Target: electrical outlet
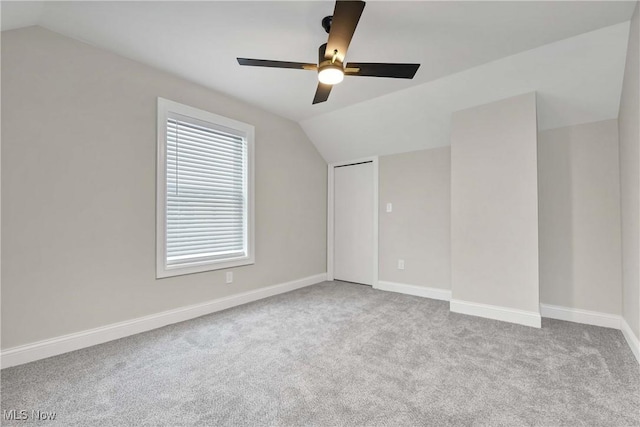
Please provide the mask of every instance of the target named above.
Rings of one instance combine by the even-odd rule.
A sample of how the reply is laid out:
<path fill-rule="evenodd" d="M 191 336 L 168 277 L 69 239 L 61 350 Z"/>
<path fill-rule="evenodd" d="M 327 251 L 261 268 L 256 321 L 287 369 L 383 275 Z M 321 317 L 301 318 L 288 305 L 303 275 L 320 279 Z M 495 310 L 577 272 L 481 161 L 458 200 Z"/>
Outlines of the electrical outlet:
<path fill-rule="evenodd" d="M 400 259 L 398 260 L 398 264 L 397 268 L 400 270 L 404 270 L 405 266 L 405 264 L 404 260 Z"/>
<path fill-rule="evenodd" d="M 229 284 L 233 282 L 233 272 L 229 271 L 231 272 L 226 272 L 226 283 Z"/>

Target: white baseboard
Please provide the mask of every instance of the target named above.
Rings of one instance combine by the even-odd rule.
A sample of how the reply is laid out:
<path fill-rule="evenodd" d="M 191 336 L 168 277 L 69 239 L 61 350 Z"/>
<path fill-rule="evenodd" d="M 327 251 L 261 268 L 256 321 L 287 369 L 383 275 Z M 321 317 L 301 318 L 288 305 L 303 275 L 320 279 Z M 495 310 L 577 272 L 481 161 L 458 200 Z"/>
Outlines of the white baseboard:
<path fill-rule="evenodd" d="M 535 312 L 514 309 L 478 303 L 452 299 L 450 302 L 450 311 L 458 313 L 519 324 L 537 328 L 541 328 L 541 317 L 539 313 Z"/>
<path fill-rule="evenodd" d="M 544 304 L 540 304 L 540 311 L 542 317 L 579 323 L 597 326 L 617 329 L 621 329 L 621 317 L 617 315 L 566 307 Z"/>
<path fill-rule="evenodd" d="M 451 290 L 427 287 L 407 284 L 382 281 L 378 281 L 376 286 L 373 287 L 380 290 L 394 292 L 416 296 L 439 300 L 449 301 L 451 298 Z"/>
<path fill-rule="evenodd" d="M 327 275 L 324 273 L 284 283 L 270 286 L 217 299 L 202 303 L 179 308 L 109 325 L 53 338 L 7 349 L 0 352 L 1 367 L 5 368 L 22 364 L 84 348 L 187 320 L 244 304 L 318 283 L 326 280 Z"/>
<path fill-rule="evenodd" d="M 635 335 L 628 324 L 625 319 L 621 318 L 621 330 L 638 363 L 640 364 L 640 343 L 639 339 Z"/>
<path fill-rule="evenodd" d="M 640 344 L 638 339 L 634 334 L 624 318 L 618 315 L 566 307 L 544 304 L 540 304 L 540 308 L 542 317 L 579 323 L 616 329 L 621 331 L 637 361 L 640 363 Z"/>

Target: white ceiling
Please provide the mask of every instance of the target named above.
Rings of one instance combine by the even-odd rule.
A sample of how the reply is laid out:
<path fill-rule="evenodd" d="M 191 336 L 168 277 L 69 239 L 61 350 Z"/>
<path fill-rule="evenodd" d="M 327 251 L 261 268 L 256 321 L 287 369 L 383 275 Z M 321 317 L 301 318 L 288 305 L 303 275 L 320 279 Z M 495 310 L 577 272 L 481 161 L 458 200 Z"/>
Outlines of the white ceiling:
<path fill-rule="evenodd" d="M 441 117 L 451 106 L 471 105 L 479 100 L 509 93 L 498 80 L 490 95 L 483 97 L 476 92 L 485 92 L 484 78 L 488 72 L 514 83 L 505 86 L 513 89 L 542 90 L 532 83 L 545 77 L 535 73 L 558 73 L 557 82 L 567 77 L 559 66 L 534 67 L 535 71 L 517 69 L 527 62 L 501 62 L 496 60 L 587 32 L 629 20 L 636 3 L 632 1 L 562 1 L 548 2 L 368 1 L 349 50 L 346 60 L 365 62 L 418 62 L 422 64 L 414 80 L 349 77 L 334 89 L 328 102 L 311 106 L 317 82 L 315 73 L 309 71 L 240 67 L 235 57 L 316 62 L 318 45 L 328 37 L 320 25 L 321 18 L 332 13 L 334 1 L 182 2 L 148 1 L 134 2 L 82 1 L 60 2 L 2 2 L 2 30 L 37 24 L 175 74 L 299 122 L 327 160 L 343 160 L 357 154 L 380 154 L 443 145 L 443 136 L 448 134 L 448 120 Z M 589 45 L 576 59 L 573 51 L 551 53 L 553 60 L 564 59 L 567 67 L 589 64 L 594 72 L 602 75 L 591 95 L 602 96 L 601 105 L 584 107 L 584 86 L 595 81 L 586 71 L 570 77 L 567 86 L 551 84 L 539 101 L 540 113 L 553 126 L 603 115 L 595 112 L 610 114 L 611 101 L 621 77 L 619 54 L 626 45 L 621 29 L 607 43 L 615 45 L 589 53 Z M 401 128 L 408 131 L 398 140 L 379 139 L 368 150 L 363 135 L 387 135 L 372 129 Z M 475 67 L 481 70 L 468 75 L 477 90 L 460 90 L 460 74 Z M 434 90 L 443 101 L 442 108 L 425 102 L 424 96 L 434 97 Z M 328 138 L 323 129 L 339 129 L 338 138 Z M 438 124 L 426 133 L 424 123 Z M 608 83 L 603 81 L 616 73 L 620 75 Z M 380 107 L 391 102 L 390 108 Z"/>
<path fill-rule="evenodd" d="M 391 154 L 449 145 L 451 113 L 459 110 L 528 92 L 536 91 L 538 124 L 540 130 L 615 118 L 618 115 L 630 22 L 625 22 L 507 57 L 414 87 L 390 94 L 300 122 L 301 126 L 328 162 L 356 159 L 369 156 Z"/>

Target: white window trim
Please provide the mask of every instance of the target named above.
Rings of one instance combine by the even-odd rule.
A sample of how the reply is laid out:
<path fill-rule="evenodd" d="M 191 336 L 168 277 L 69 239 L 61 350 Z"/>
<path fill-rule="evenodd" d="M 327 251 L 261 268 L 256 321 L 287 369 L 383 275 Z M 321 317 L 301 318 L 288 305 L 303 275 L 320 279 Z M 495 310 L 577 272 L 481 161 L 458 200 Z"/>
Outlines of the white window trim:
<path fill-rule="evenodd" d="M 156 278 L 162 278 L 248 265 L 255 263 L 255 233 L 254 202 L 254 146 L 255 130 L 254 126 L 159 97 L 157 101 L 157 158 L 156 183 Z M 247 256 L 230 259 L 212 260 L 197 262 L 187 266 L 166 266 L 166 259 L 166 144 L 166 129 L 168 116 L 170 112 L 241 131 L 246 135 L 248 164 L 247 179 Z"/>

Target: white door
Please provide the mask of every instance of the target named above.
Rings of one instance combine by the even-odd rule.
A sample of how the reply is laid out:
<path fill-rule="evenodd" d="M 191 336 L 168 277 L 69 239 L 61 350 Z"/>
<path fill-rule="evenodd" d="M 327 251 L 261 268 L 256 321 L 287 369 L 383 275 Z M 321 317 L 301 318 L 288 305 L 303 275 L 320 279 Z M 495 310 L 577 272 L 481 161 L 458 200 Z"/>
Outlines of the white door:
<path fill-rule="evenodd" d="M 348 166 L 339 166 L 334 168 L 334 279 L 364 284 L 373 285 L 374 261 L 374 170 L 372 161 Z"/>

